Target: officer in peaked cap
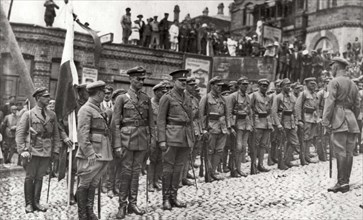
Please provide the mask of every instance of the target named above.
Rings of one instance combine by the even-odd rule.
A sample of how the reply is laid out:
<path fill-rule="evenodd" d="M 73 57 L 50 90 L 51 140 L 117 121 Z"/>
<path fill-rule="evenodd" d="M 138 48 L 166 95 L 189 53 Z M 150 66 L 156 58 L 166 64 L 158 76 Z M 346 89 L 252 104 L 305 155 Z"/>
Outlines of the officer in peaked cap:
<path fill-rule="evenodd" d="M 121 219 L 125 218 L 127 205 L 129 213 L 134 213 L 138 215 L 142 215 L 146 213 L 137 206 L 137 199 L 139 184 L 139 177 L 142 165 L 149 147 L 148 145 L 155 134 L 154 129 L 155 125 L 152 108 L 151 101 L 148 95 L 142 91 L 142 90 L 146 76 L 146 70 L 142 67 L 135 67 L 126 71 L 130 80 L 130 89 L 124 94 L 117 97 L 112 118 L 118 131 L 117 130 L 118 135 L 115 141 L 114 149 L 115 153 L 118 157 L 123 159 L 121 163 L 121 183 L 119 195 L 119 210 L 116 216 L 117 219 Z"/>
<path fill-rule="evenodd" d="M 231 93 L 233 93 L 237 91 L 238 89 L 238 85 L 237 81 L 230 81 L 228 84 L 230 92 Z"/>
<path fill-rule="evenodd" d="M 306 85 L 311 82 L 311 83 L 316 84 L 317 84 L 317 79 L 314 77 L 310 77 L 308 78 L 307 78 L 304 80 L 305 84 Z"/>
<path fill-rule="evenodd" d="M 101 81 L 95 81 L 97 82 L 93 82 L 86 85 L 86 88 L 88 92 L 90 92 L 98 90 L 103 90 L 105 88 L 106 84 L 105 82 Z"/>
<path fill-rule="evenodd" d="M 191 149 L 194 145 L 195 139 L 193 127 L 193 111 L 191 96 L 185 95 L 186 83 L 187 78 L 190 73 L 190 70 L 178 70 L 171 73 L 174 83 L 173 89 L 161 97 L 157 122 L 157 131 L 159 144 L 160 148 L 163 152 L 163 172 L 162 183 L 163 193 L 162 197 L 164 210 L 170 210 L 174 207 L 185 208 L 186 204 L 179 201 L 177 197 L 181 176 L 184 165 L 188 163 L 188 156 Z"/>
<path fill-rule="evenodd" d="M 357 135 L 360 135 L 360 131 L 357 120 L 360 110 L 360 106 L 359 93 L 358 89 L 346 74 L 346 68 L 349 63 L 344 59 L 336 57 L 332 59 L 331 71 L 334 78 L 331 81 L 328 86 L 328 91 L 329 95 L 325 101 L 322 123 L 331 135 L 331 142 L 334 148 L 333 153 L 334 151 L 337 162 L 337 181 L 336 185 L 328 189 L 328 191 L 335 192 L 340 192 L 344 193 L 350 190 L 349 182 L 352 169 L 353 157 L 353 153 L 356 146 Z"/>
<path fill-rule="evenodd" d="M 21 155 L 26 173 L 24 185 L 24 190 L 26 207 L 25 208 L 26 213 L 37 211 L 45 212 L 47 209 L 39 204 L 40 200 L 43 180 L 43 176 L 45 175 L 52 156 L 57 160 L 61 145 L 58 128 L 57 119 L 55 113 L 47 108 L 50 100 L 50 94 L 46 88 L 42 87 L 35 90 L 33 96 L 36 100 L 37 104 L 31 110 L 24 112 L 17 126 L 15 138 L 17 145 L 17 152 Z M 28 134 L 30 134 L 30 144 L 28 140 Z"/>

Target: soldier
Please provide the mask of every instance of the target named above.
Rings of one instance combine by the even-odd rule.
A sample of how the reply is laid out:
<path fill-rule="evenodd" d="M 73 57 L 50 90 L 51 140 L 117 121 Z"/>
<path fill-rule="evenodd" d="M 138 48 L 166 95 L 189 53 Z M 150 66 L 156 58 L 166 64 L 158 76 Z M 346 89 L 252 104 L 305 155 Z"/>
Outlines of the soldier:
<path fill-rule="evenodd" d="M 363 108 L 362 104 L 363 100 L 362 101 L 363 97 L 362 88 L 360 82 L 361 80 L 358 78 L 356 78 L 352 80 L 356 85 L 358 89 L 359 93 L 360 101 L 360 111 L 359 115 L 357 119 L 358 127 L 359 125 L 360 135 L 358 135 L 358 139 L 357 144 L 353 152 L 354 157 L 359 155 L 359 151 L 361 147 L 361 134 L 362 126 Z"/>
<path fill-rule="evenodd" d="M 226 142 L 227 138 L 227 134 L 231 132 L 235 135 L 235 131 L 231 127 L 227 115 L 228 113 L 226 104 L 226 100 L 221 95 L 221 91 L 223 83 L 221 78 L 217 76 L 211 79 L 209 83 L 211 90 L 208 94 L 201 99 L 200 104 L 200 117 L 202 120 L 203 135 L 208 135 L 208 145 L 207 158 L 210 173 L 205 174 L 212 178 L 212 180 L 221 180 L 221 177 L 216 175 L 216 169 L 220 162 Z"/>
<path fill-rule="evenodd" d="M 317 127 L 320 120 L 318 114 L 318 98 L 315 89 L 317 85 L 315 77 L 311 77 L 305 79 L 306 88 L 299 96 L 296 102 L 295 108 L 297 120 L 298 120 L 298 125 L 301 130 L 301 134 L 303 134 L 301 140 L 304 143 L 301 143 L 301 150 L 303 150 L 304 157 L 306 162 L 311 163 L 315 163 L 317 162 L 310 159 L 310 147 L 314 141 L 317 136 Z"/>
<path fill-rule="evenodd" d="M 143 87 L 146 76 L 146 70 L 141 67 L 135 67 L 127 71 L 130 81 L 130 88 L 127 93 L 120 96 L 116 99 L 113 115 L 112 117 L 119 134 L 115 141 L 115 152 L 117 156 L 122 158 L 121 167 L 121 183 L 119 197 L 119 209 L 116 218 L 121 219 L 125 218 L 127 204 L 128 202 L 128 213 L 134 213 L 138 215 L 142 215 L 146 213 L 137 206 L 137 199 L 139 184 L 139 177 L 143 161 L 149 148 L 151 138 L 154 134 L 154 123 L 151 101 L 147 94 L 141 91 Z"/>
<path fill-rule="evenodd" d="M 157 140 L 157 136 L 156 134 L 153 138 L 151 147 L 150 148 L 150 157 L 149 155 L 150 163 L 148 169 L 147 175 L 148 183 L 148 191 L 150 192 L 154 192 L 154 188 L 158 190 L 162 190 L 162 186 L 159 182 L 159 178 L 161 177 L 162 173 L 162 153 Z M 155 127 L 157 124 L 157 118 L 159 110 L 159 103 L 162 96 L 167 92 L 167 87 L 166 89 L 167 84 L 163 82 L 159 83 L 153 87 L 154 96 L 151 100 L 152 108 L 153 112 L 153 116 Z"/>
<path fill-rule="evenodd" d="M 50 165 L 50 159 L 52 156 L 57 159 L 60 146 L 59 134 L 58 129 L 56 114 L 46 108 L 50 100 L 50 95 L 46 88 L 37 88 L 33 94 L 34 99 L 35 98 L 37 103 L 35 107 L 23 114 L 16 130 L 16 140 L 18 153 L 23 157 L 23 165 L 25 169 L 26 173 L 24 188 L 26 206 L 25 209 L 26 213 L 37 211 L 45 212 L 47 209 L 39 204 L 42 189 L 43 177 L 46 173 L 47 169 Z"/>
<path fill-rule="evenodd" d="M 291 94 L 290 85 L 291 83 L 289 79 L 286 78 L 281 82 L 282 92 L 276 96 L 272 106 L 272 116 L 279 132 L 279 136 L 282 143 L 280 144 L 279 155 L 278 160 L 279 158 L 278 168 L 284 170 L 285 170 L 295 165 L 290 162 L 293 160 L 293 154 L 294 148 L 299 148 L 299 142 L 297 134 L 297 129 L 296 125 L 297 123 L 296 118 L 295 109 L 296 98 Z M 300 158 L 302 165 L 305 165 L 303 154 Z"/>
<path fill-rule="evenodd" d="M 328 189 L 328 192 L 340 192 L 344 193 L 349 191 L 349 180 L 351 172 L 353 160 L 353 151 L 356 144 L 356 135 L 359 134 L 359 127 L 356 118 L 358 117 L 360 109 L 360 105 L 358 89 L 346 74 L 346 66 L 350 64 L 344 59 L 337 57 L 332 59 L 332 63 L 331 66 L 333 78 L 328 87 L 328 96 L 325 102 L 323 117 L 323 125 L 331 135 L 331 142 L 333 146 L 337 162 L 337 184 L 331 188 Z"/>
<path fill-rule="evenodd" d="M 318 133 L 319 131 L 319 137 L 317 145 L 317 153 L 320 161 L 326 161 L 327 159 L 327 151 L 326 146 L 329 142 L 328 141 L 328 136 L 325 135 L 324 129 L 320 122 L 318 129 L 319 128 Z M 318 101 L 318 106 L 319 116 L 321 120 L 322 118 L 324 107 L 325 99 L 326 99 L 328 95 L 327 91 L 327 87 L 329 83 L 331 80 L 331 78 L 327 77 L 324 80 L 324 87 L 317 93 Z"/>
<path fill-rule="evenodd" d="M 257 169 L 262 172 L 267 172 L 270 170 L 263 166 L 263 161 L 265 152 L 268 148 L 270 139 L 270 134 L 273 129 L 272 123 L 272 119 L 270 115 L 271 111 L 272 101 L 270 97 L 266 93 L 270 83 L 270 81 L 266 79 L 261 79 L 258 81 L 259 87 L 259 91 L 253 92 L 251 99 L 251 106 L 252 110 L 253 126 L 255 130 L 255 150 L 257 151 L 258 163 Z"/>
<path fill-rule="evenodd" d="M 245 177 L 248 175 L 241 171 L 241 162 L 245 160 L 247 151 L 249 134 L 253 130 L 252 126 L 251 115 L 252 114 L 251 107 L 251 101 L 249 97 L 246 92 L 248 88 L 249 82 L 247 78 L 242 77 L 238 81 L 239 90 L 231 94 L 228 98 L 228 103 L 229 107 L 227 109 L 230 111 L 229 116 L 230 123 L 234 128 L 236 132 L 236 140 L 235 145 L 233 150 L 234 164 L 236 166 L 231 169 L 231 177 Z"/>
<path fill-rule="evenodd" d="M 79 183 L 76 194 L 77 195 L 78 213 L 79 219 L 85 220 L 90 219 L 98 219 L 93 211 L 95 192 L 100 182 L 101 178 L 107 171 L 108 163 L 113 160 L 109 136 L 110 134 L 107 122 L 106 114 L 101 111 L 100 104 L 103 100 L 105 95 L 105 83 L 102 81 L 97 81 L 87 85 L 86 88 L 89 94 L 88 100 L 79 110 L 77 115 L 78 119 L 77 129 L 78 131 L 78 145 L 79 145 L 76 156 L 77 158 L 77 174 L 79 179 Z"/>
<path fill-rule="evenodd" d="M 186 204 L 181 202 L 177 199 L 177 195 L 180 178 L 183 167 L 187 162 L 190 151 L 194 144 L 195 140 L 192 120 L 192 101 L 189 96 L 185 95 L 186 81 L 189 70 L 179 70 L 170 73 L 174 81 L 174 88 L 162 97 L 160 101 L 158 119 L 158 137 L 159 145 L 163 153 L 163 183 L 162 187 L 163 207 L 164 210 L 170 210 L 174 207 L 181 208 L 185 208 Z"/>
<path fill-rule="evenodd" d="M 10 107 L 11 114 L 5 116 L 4 120 L 0 126 L 1 130 L 5 130 L 4 135 L 5 144 L 4 155 L 4 162 L 7 163 L 11 163 L 11 158 L 12 160 L 13 155 L 16 151 L 15 133 L 16 129 L 17 122 L 19 121 L 19 117 L 17 115 L 17 107 L 14 105 Z"/>
<path fill-rule="evenodd" d="M 235 145 L 234 142 L 235 141 L 233 135 L 227 135 L 227 137 L 223 152 L 223 154 L 221 162 L 218 167 L 217 170 L 219 172 L 227 173 L 231 171 L 230 168 L 232 164 L 231 155 L 233 153 L 232 144 L 233 146 Z M 237 81 L 231 81 L 230 83 L 226 83 L 226 82 L 223 83 L 221 91 L 221 96 L 226 100 L 226 104 L 227 102 L 228 97 L 231 93 L 230 89 L 234 90 L 235 89 L 233 83 Z"/>

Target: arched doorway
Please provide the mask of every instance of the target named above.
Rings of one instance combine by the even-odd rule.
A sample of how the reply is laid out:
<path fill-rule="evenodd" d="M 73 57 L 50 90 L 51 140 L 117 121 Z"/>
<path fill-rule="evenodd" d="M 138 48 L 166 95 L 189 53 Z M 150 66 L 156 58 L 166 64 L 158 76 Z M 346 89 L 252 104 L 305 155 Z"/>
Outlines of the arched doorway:
<path fill-rule="evenodd" d="M 331 51 L 333 50 L 333 45 L 331 41 L 326 37 L 322 37 L 324 38 L 319 39 L 315 45 L 314 48 L 314 50 L 316 50 L 320 48 L 324 51 L 324 50 Z"/>

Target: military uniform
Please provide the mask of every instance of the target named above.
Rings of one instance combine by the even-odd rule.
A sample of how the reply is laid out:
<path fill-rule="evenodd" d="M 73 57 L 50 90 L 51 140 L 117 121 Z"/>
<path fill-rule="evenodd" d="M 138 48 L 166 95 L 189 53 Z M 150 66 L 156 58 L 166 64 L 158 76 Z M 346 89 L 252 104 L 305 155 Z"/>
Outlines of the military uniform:
<path fill-rule="evenodd" d="M 216 176 L 216 169 L 219 164 L 222 157 L 227 138 L 228 128 L 230 128 L 229 121 L 227 115 L 228 114 L 227 109 L 226 102 L 225 98 L 215 92 L 211 91 L 205 96 L 201 98 L 200 105 L 200 117 L 202 120 L 202 126 L 203 130 L 209 132 L 208 139 L 208 147 L 207 154 L 209 165 L 210 173 L 205 175 L 210 175 L 212 179 L 216 180 L 220 180 L 220 178 Z M 215 77 L 210 80 L 209 84 L 218 84 L 222 85 L 221 78 Z"/>
<path fill-rule="evenodd" d="M 272 106 L 272 116 L 276 125 L 277 130 L 283 128 L 283 131 L 278 131 L 281 142 L 279 157 L 279 169 L 286 169 L 285 165 L 288 167 L 292 167 L 291 161 L 293 160 L 293 154 L 294 148 L 299 148 L 299 142 L 297 134 L 297 128 L 296 124 L 297 124 L 296 118 L 295 109 L 296 98 L 289 92 L 282 91 L 281 93 L 277 95 L 274 102 Z M 290 80 L 285 78 L 282 82 L 282 86 L 285 86 L 286 84 L 290 84 Z M 301 155 L 300 161 L 305 158 Z M 285 150 L 283 146 L 286 146 L 287 146 Z M 288 143 L 285 145 L 285 140 Z M 284 162 L 280 161 L 284 159 Z M 302 160 L 302 164 L 305 163 Z"/>
<path fill-rule="evenodd" d="M 271 166 L 278 162 L 277 156 L 277 152 L 279 147 L 280 149 L 282 143 L 281 142 L 279 131 L 277 128 L 277 122 L 275 122 L 275 118 L 274 117 L 272 118 L 274 130 L 271 133 L 270 138 L 271 142 L 271 146 L 268 153 L 268 165 Z M 276 101 L 276 96 L 282 92 L 276 90 L 275 92 L 270 95 L 270 97 L 272 101 L 272 106 Z M 280 88 L 282 80 L 279 79 L 275 81 L 275 89 Z M 278 115 L 281 117 L 281 113 L 279 111 Z"/>
<path fill-rule="evenodd" d="M 303 133 L 304 131 L 303 140 L 301 140 L 305 143 L 301 143 L 304 151 L 305 161 L 310 163 L 313 162 L 309 157 L 310 153 L 310 147 L 314 141 L 317 136 L 318 132 L 317 128 L 319 120 L 318 103 L 318 98 L 316 92 L 305 89 L 299 96 L 296 103 L 295 107 L 296 115 L 298 122 L 303 122 Z M 305 81 L 307 83 L 311 81 L 316 83 L 316 79 L 313 77 L 309 78 L 306 78 Z"/>
<path fill-rule="evenodd" d="M 349 63 L 345 60 L 341 58 L 333 58 L 333 65 L 336 65 L 336 75 L 334 79 L 332 79 L 328 86 L 328 96 L 325 102 L 322 124 L 332 131 L 331 136 L 331 142 L 334 148 L 334 151 L 337 161 L 338 180 L 336 185 L 332 188 L 328 189 L 328 191 L 337 192 L 339 191 L 343 193 L 349 191 L 349 180 L 351 172 L 353 160 L 353 152 L 356 142 L 356 135 L 359 134 L 359 129 L 356 118 L 358 117 L 360 109 L 360 103 L 358 89 L 351 80 L 347 77 L 344 69 Z"/>
<path fill-rule="evenodd" d="M 163 154 L 163 184 L 162 188 L 163 194 L 163 208 L 169 210 L 173 207 L 186 207 L 186 205 L 177 200 L 177 195 L 181 173 L 184 165 L 187 163 L 189 154 L 191 149 L 194 145 L 195 139 L 193 127 L 192 108 L 192 101 L 189 96 L 185 95 L 184 91 L 179 88 L 175 85 L 173 89 L 161 98 L 159 106 L 158 122 L 157 126 L 158 130 L 158 140 L 161 146 L 165 146 Z M 180 70 L 171 73 L 173 80 L 178 80 L 178 85 L 185 83 L 187 74 L 190 72 L 186 70 Z"/>
<path fill-rule="evenodd" d="M 76 154 L 77 162 L 77 173 L 79 180 L 77 191 L 78 214 L 80 219 L 97 219 L 96 215 L 93 212 L 94 198 L 96 189 L 100 182 L 101 178 L 107 170 L 108 164 L 113 159 L 111 146 L 110 143 L 110 134 L 107 122 L 100 108 L 100 102 L 97 102 L 91 95 L 88 100 L 79 110 L 77 115 L 78 119 L 77 129 L 78 131 L 78 144 L 79 146 Z M 104 81 L 97 81 L 87 85 L 87 91 L 91 92 L 105 89 L 105 85 Z M 90 158 L 95 157 L 95 161 L 90 164 Z"/>
<path fill-rule="evenodd" d="M 39 103 L 29 111 L 25 112 L 20 119 L 16 132 L 16 140 L 18 153 L 25 157 L 26 151 L 31 156 L 27 158 L 27 162 L 22 164 L 25 168 L 26 174 L 24 186 L 26 206 L 26 213 L 34 211 L 32 210 L 45 211 L 47 210 L 39 204 L 43 180 L 43 176 L 46 175 L 46 171 L 50 164 L 50 159 L 53 154 L 54 153 L 58 154 L 61 144 L 60 144 L 57 120 L 55 113 L 47 109 L 46 106 L 42 107 Z M 49 94 L 46 88 L 40 88 L 34 92 L 33 97 L 49 99 Z"/>
<path fill-rule="evenodd" d="M 18 122 L 20 118 L 19 117 L 16 113 L 17 108 L 15 107 L 17 106 L 12 106 L 10 110 L 15 111 L 15 112 L 5 116 L 4 120 L 0 128 L 4 129 L 5 130 L 4 135 L 5 144 L 4 145 L 4 162 L 7 163 L 11 163 L 11 158 L 12 160 L 13 155 L 16 151 L 15 133 L 16 129 L 17 122 Z"/>
<path fill-rule="evenodd" d="M 148 95 L 140 90 L 137 91 L 131 87 L 130 88 L 127 93 L 119 96 L 116 100 L 112 117 L 119 134 L 115 144 L 116 150 L 121 148 L 123 152 L 121 166 L 121 184 L 119 196 L 119 212 L 116 217 L 119 218 L 123 218 L 127 204 L 128 202 L 128 213 L 134 212 L 140 216 L 146 212 L 137 208 L 137 199 L 139 183 L 139 177 L 143 161 L 149 148 L 150 143 L 154 130 L 154 123 L 152 107 L 150 99 Z M 147 71 L 141 67 L 137 67 L 127 71 L 127 74 L 131 77 L 137 77 L 144 80 Z"/>
<path fill-rule="evenodd" d="M 264 154 L 268 148 L 270 140 L 270 134 L 273 129 L 272 123 L 272 119 L 270 114 L 271 110 L 272 101 L 270 97 L 260 91 L 257 91 L 252 94 L 251 103 L 253 123 L 253 127 L 255 128 L 255 147 L 257 151 L 258 163 L 257 170 L 264 172 L 270 171 L 263 166 L 263 162 Z M 269 85 L 269 81 L 265 79 L 260 79 L 259 82 L 260 86 L 264 84 L 268 86 Z"/>
<path fill-rule="evenodd" d="M 252 130 L 252 117 L 251 102 L 250 98 L 247 94 L 242 92 L 239 90 L 229 95 L 228 100 L 228 108 L 226 108 L 230 111 L 229 118 L 231 126 L 235 129 L 236 133 L 236 143 L 234 148 L 233 153 L 234 162 L 236 170 L 232 169 L 231 176 L 237 176 L 237 174 L 243 176 L 247 176 L 241 170 L 241 164 L 242 160 L 246 157 L 246 154 L 248 146 L 248 141 L 249 135 Z M 249 84 L 248 80 L 244 78 L 240 78 L 238 83 L 245 84 Z"/>

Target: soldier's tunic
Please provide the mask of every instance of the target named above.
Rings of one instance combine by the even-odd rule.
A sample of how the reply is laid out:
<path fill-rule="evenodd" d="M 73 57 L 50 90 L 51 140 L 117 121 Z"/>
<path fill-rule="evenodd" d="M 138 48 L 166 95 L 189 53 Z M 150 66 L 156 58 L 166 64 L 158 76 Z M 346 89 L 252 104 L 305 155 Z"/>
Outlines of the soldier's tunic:
<path fill-rule="evenodd" d="M 313 139 L 313 138 L 317 136 L 317 124 L 319 119 L 318 104 L 318 98 L 316 92 L 312 92 L 307 89 L 306 88 L 299 96 L 296 102 L 295 109 L 296 113 L 297 121 L 301 121 L 304 122 L 304 141 L 309 141 Z"/>
<path fill-rule="evenodd" d="M 214 173 L 221 159 L 226 142 L 227 138 L 227 128 L 230 128 L 229 121 L 227 115 L 228 114 L 227 109 L 225 98 L 219 95 L 213 94 L 213 92 L 210 92 L 200 100 L 200 117 L 202 120 L 202 126 L 203 130 L 207 130 L 209 132 L 208 143 L 208 156 L 211 157 L 209 161 L 213 162 L 212 163 L 212 174 Z"/>
<path fill-rule="evenodd" d="M 115 143 L 115 148 L 122 148 L 124 153 L 121 164 L 121 177 L 120 200 L 120 206 L 123 206 L 127 204 L 127 197 L 130 204 L 136 205 L 137 197 L 139 176 L 142 164 L 150 144 L 151 136 L 154 132 L 154 123 L 152 106 L 150 99 L 147 94 L 141 91 L 135 91 L 134 89 L 130 88 L 126 94 L 123 94 L 117 97 L 114 107 L 113 118 L 116 128 L 119 130 L 119 134 Z"/>
<path fill-rule="evenodd" d="M 101 178 L 107 170 L 108 163 L 113 159 L 110 141 L 110 134 L 106 119 L 101 114 L 102 112 L 99 105 L 91 97 L 80 109 L 77 114 L 78 118 L 77 131 L 78 129 L 78 148 L 76 156 L 77 158 L 77 172 L 79 179 L 78 189 L 91 187 L 94 188 L 98 187 L 99 182 Z M 97 159 L 95 163 L 91 166 L 88 163 L 88 158 L 95 154 L 102 156 Z"/>
<path fill-rule="evenodd" d="M 190 151 L 194 145 L 195 139 L 193 126 L 192 109 L 192 100 L 183 91 L 179 92 L 175 87 L 172 90 L 162 96 L 159 106 L 159 112 L 157 120 L 158 122 L 157 126 L 158 130 L 158 139 L 159 143 L 166 142 L 167 150 L 163 154 L 163 191 L 165 191 L 163 200 L 171 199 L 175 200 L 177 196 L 178 186 L 179 188 L 180 178 L 183 167 L 187 162 Z"/>
<path fill-rule="evenodd" d="M 4 137 L 5 142 L 4 147 L 4 156 L 5 162 L 11 162 L 11 159 L 13 155 L 16 150 L 15 134 L 17 122 L 18 122 L 20 118 L 15 114 L 12 114 L 12 113 L 6 116 L 5 116 L 4 120 L 0 128 L 5 128 Z"/>

